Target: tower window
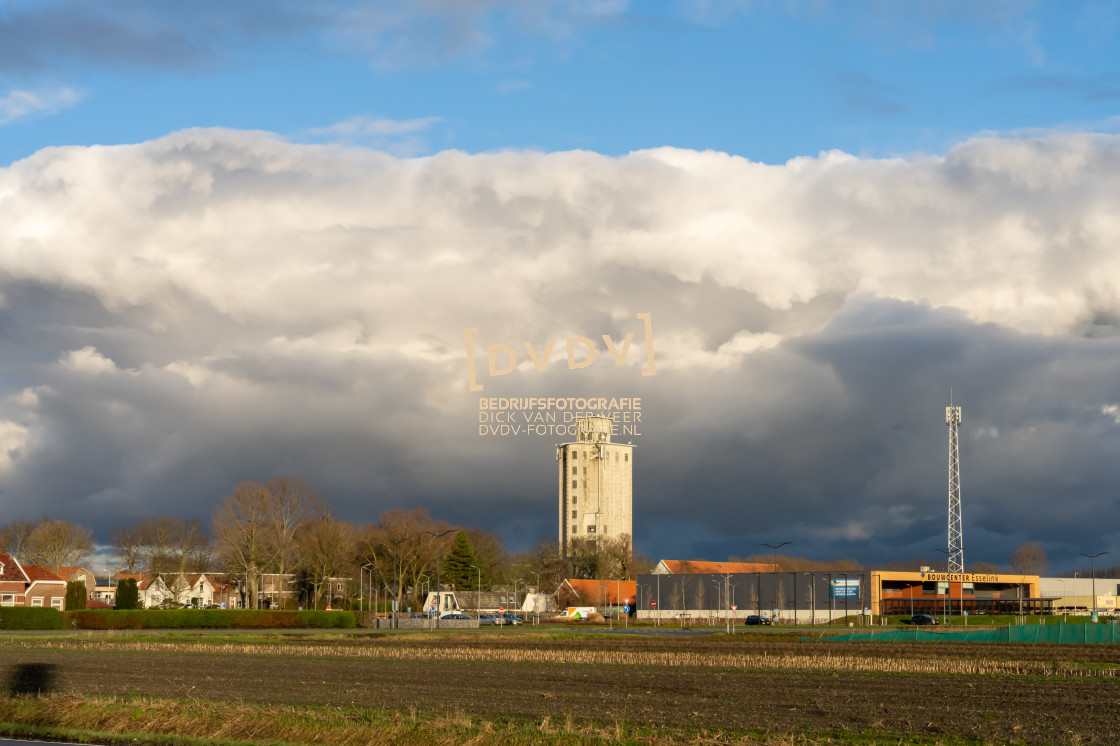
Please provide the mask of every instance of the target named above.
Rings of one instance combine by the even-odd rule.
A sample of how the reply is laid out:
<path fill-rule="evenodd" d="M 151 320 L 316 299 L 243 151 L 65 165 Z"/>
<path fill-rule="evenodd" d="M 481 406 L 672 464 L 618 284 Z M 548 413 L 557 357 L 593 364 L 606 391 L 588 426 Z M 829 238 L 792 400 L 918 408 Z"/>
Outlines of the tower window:
<path fill-rule="evenodd" d="M 593 525 L 588 527 L 587 532 L 590 533 L 596 533 L 596 526 Z"/>
<path fill-rule="evenodd" d="M 572 483 L 572 487 L 573 489 L 577 489 L 578 487 L 578 480 L 574 480 L 573 478 Z"/>
<path fill-rule="evenodd" d="M 576 504 L 578 504 L 578 497 L 574 496 L 573 496 L 571 501 L 573 505 Z"/>
<path fill-rule="evenodd" d="M 577 466 L 573 466 L 572 469 L 572 474 L 574 475 L 578 474 L 578 468 Z"/>
<path fill-rule="evenodd" d="M 617 464 L 618 460 L 618 452 L 615 452 L 614 456 L 614 460 Z"/>
<path fill-rule="evenodd" d="M 574 525 L 571 528 L 571 533 L 578 533 L 578 526 Z"/>
<path fill-rule="evenodd" d="M 628 462 L 629 453 L 625 453 L 627 454 L 624 454 L 624 462 Z"/>
<path fill-rule="evenodd" d="M 572 510 L 572 519 L 576 519 L 577 517 L 577 512 L 576 510 Z"/>
<path fill-rule="evenodd" d="M 583 467 L 583 472 L 586 477 L 587 471 L 587 466 Z"/>

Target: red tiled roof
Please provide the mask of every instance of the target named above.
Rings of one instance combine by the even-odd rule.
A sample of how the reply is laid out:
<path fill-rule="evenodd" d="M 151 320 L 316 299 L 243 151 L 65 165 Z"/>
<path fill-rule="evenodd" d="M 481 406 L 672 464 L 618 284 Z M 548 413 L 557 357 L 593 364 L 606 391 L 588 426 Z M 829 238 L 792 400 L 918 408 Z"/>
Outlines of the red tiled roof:
<path fill-rule="evenodd" d="M 636 592 L 636 581 L 619 581 L 604 579 L 567 579 L 564 584 L 570 588 L 577 596 L 581 596 L 590 604 L 607 604 L 614 605 L 626 600 L 635 598 Z"/>
<path fill-rule="evenodd" d="M 738 573 L 766 573 L 776 571 L 776 565 L 768 563 L 720 562 L 697 560 L 661 560 L 660 564 L 664 564 L 671 574 L 715 574 Z"/>
<path fill-rule="evenodd" d="M 46 567 L 38 565 L 25 565 L 24 570 L 30 582 L 39 581 L 48 581 L 63 582 L 62 579 Z"/>
<path fill-rule="evenodd" d="M 97 599 L 90 599 L 86 601 L 86 609 L 114 609 L 112 605 Z"/>
<path fill-rule="evenodd" d="M 0 565 L 2 565 L 2 572 L 0 572 L 0 581 L 30 582 L 25 573 L 21 571 L 21 567 L 16 559 L 3 552 L 0 552 Z"/>
<path fill-rule="evenodd" d="M 69 581 L 75 573 L 81 571 L 93 576 L 95 575 L 85 567 L 77 566 L 62 566 L 57 569 L 57 574 L 59 578 Z"/>

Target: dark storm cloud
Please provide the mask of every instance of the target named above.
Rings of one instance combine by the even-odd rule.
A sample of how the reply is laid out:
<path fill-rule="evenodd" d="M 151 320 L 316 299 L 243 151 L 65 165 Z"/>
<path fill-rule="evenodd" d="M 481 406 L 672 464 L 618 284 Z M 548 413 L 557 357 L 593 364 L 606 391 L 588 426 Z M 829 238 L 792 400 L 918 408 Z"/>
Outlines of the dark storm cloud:
<path fill-rule="evenodd" d="M 641 396 L 643 420 L 636 442 L 635 529 L 639 551 L 666 556 L 754 554 L 762 541 L 793 540 L 799 554 L 873 561 L 930 555 L 944 541 L 948 388 L 965 411 L 961 435 L 966 557 L 999 563 L 1023 540 L 1041 541 L 1056 559 L 1081 543 L 1115 547 L 1120 413 L 1114 201 L 1118 138 L 1081 136 L 969 141 L 942 158 L 876 161 L 832 153 L 779 166 L 668 148 L 610 158 L 591 153 L 447 153 L 405 160 L 359 148 L 292 145 L 265 133 L 197 129 L 129 147 L 53 149 L 0 170 L 0 384 L 0 520 L 48 512 L 84 521 L 105 537 L 116 524 L 163 512 L 205 519 L 237 482 L 294 473 L 324 492 L 341 518 L 370 522 L 388 508 L 426 506 L 445 520 L 497 529 L 516 549 L 555 532 L 556 436 L 498 438 L 479 435 L 479 396 Z M 567 367 L 565 339 L 584 336 L 598 343 L 596 363 L 584 369 Z M 511 345 L 521 365 L 509 375 L 488 375 L 487 345 Z M 638 313 L 652 313 L 658 372 L 643 377 L 645 333 Z M 481 392 L 467 391 L 465 328 L 477 328 L 474 349 Z M 600 339 L 634 337 L 625 365 L 615 365 Z M 541 349 L 552 339 L 552 362 L 541 372 L 530 363 L 522 343 Z"/>
<path fill-rule="evenodd" d="M 223 64 L 243 55 L 252 55 L 257 45 L 284 44 L 294 49 L 317 45 L 339 53 L 369 57 L 379 64 L 395 65 L 442 61 L 481 50 L 490 42 L 485 29 L 493 13 L 507 15 L 529 32 L 555 33 L 602 18 L 604 10 L 574 2 L 486 0 L 426 1 L 413 3 L 355 0 L 331 0 L 311 3 L 286 0 L 244 0 L 232 3 L 220 0 L 91 2 L 18 0 L 0 11 L 0 75 L 57 72 L 61 64 L 79 64 L 113 68 L 154 68 L 189 69 Z"/>

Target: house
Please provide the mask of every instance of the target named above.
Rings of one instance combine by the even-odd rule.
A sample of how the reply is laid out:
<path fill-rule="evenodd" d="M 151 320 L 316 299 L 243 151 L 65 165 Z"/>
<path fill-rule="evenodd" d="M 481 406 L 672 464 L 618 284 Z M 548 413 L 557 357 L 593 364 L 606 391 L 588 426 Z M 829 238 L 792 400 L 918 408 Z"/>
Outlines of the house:
<path fill-rule="evenodd" d="M 18 560 L 0 551 L 0 606 L 52 607 L 64 611 L 66 583 L 47 568 L 37 565 L 22 566 Z"/>
<path fill-rule="evenodd" d="M 110 577 L 99 579 L 94 592 L 94 600 L 105 604 L 110 607 L 114 606 L 117 587 L 117 580 Z M 94 608 L 94 607 L 87 603 L 87 608 Z"/>
<path fill-rule="evenodd" d="M 64 566 L 57 568 L 55 574 L 65 582 L 83 582 L 87 590 L 87 599 L 92 599 L 96 597 L 97 581 L 95 574 L 86 568 L 78 566 Z"/>
<path fill-rule="evenodd" d="M 152 573 L 118 573 L 118 580 L 136 580 L 139 599 L 142 608 L 157 608 L 162 605 L 165 600 L 174 596 L 166 584 L 159 575 Z"/>
<path fill-rule="evenodd" d="M 555 594 L 557 603 L 560 607 L 571 606 L 618 606 L 628 603 L 633 604 L 636 592 L 636 581 L 623 581 L 607 579 L 565 579 Z"/>
<path fill-rule="evenodd" d="M 717 562 L 698 560 L 660 560 L 653 571 L 653 575 L 679 575 L 708 574 L 765 573 L 776 572 L 780 569 L 778 565 L 767 563 L 725 562 Z"/>

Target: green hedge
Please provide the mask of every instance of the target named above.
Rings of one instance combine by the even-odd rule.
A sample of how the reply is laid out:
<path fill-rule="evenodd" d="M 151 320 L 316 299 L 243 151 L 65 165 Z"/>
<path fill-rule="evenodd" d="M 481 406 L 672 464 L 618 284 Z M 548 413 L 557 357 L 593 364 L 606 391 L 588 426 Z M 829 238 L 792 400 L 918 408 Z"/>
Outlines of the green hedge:
<path fill-rule="evenodd" d="M 63 613 L 54 608 L 44 607 L 0 607 L 0 629 L 17 630 L 51 630 L 64 628 L 64 620 Z"/>
<path fill-rule="evenodd" d="M 84 610 L 67 612 L 68 626 L 84 629 L 203 628 L 352 628 L 357 625 L 352 611 L 317 611 L 215 610 L 184 609 L 172 610 Z"/>

